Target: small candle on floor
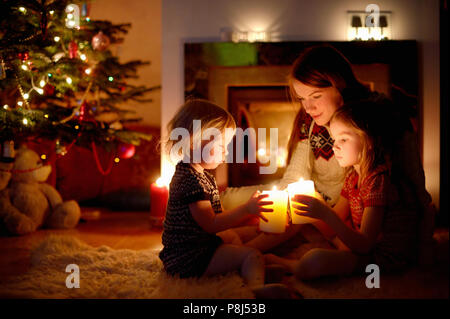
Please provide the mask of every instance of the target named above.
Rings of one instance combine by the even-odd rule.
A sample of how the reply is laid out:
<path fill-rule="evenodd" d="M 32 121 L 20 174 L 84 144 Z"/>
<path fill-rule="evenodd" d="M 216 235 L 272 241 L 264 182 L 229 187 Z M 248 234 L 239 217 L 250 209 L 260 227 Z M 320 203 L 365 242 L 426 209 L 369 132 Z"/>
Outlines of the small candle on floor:
<path fill-rule="evenodd" d="M 272 191 L 263 191 L 262 194 L 268 194 L 270 195 L 262 200 L 265 201 L 272 201 L 274 204 L 265 206 L 264 207 L 273 209 L 273 212 L 262 213 L 264 217 L 268 218 L 268 222 L 263 221 L 265 220 L 260 219 L 259 229 L 262 231 L 272 233 L 283 233 L 285 230 L 287 222 L 287 213 L 288 193 L 283 190 L 277 190 L 275 186 Z"/>
<path fill-rule="evenodd" d="M 151 208 L 150 221 L 152 226 L 161 227 L 165 216 L 169 194 L 168 183 L 161 177 L 151 184 L 150 190 L 151 202 Z"/>

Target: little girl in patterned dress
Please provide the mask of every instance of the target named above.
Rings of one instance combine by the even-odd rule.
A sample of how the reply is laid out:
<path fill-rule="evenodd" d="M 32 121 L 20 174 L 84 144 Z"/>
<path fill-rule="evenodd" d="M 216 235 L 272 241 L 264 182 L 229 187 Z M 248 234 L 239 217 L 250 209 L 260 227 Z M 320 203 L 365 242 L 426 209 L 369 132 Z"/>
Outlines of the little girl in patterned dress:
<path fill-rule="evenodd" d="M 171 275 L 177 275 L 181 278 L 218 275 L 238 270 L 257 298 L 290 298 L 290 291 L 285 285 L 277 283 L 265 284 L 264 258 L 257 249 L 224 242 L 219 233 L 236 226 L 254 216 L 264 219 L 262 212 L 269 212 L 273 210 L 262 206 L 273 203 L 263 199 L 267 196 L 255 192 L 246 203 L 232 210 L 222 211 L 218 189 L 214 176 L 206 170 L 214 169 L 225 160 L 227 149 L 236 129 L 236 124 L 231 114 L 222 108 L 205 100 L 193 99 L 184 104 L 168 125 L 170 139 L 166 145 L 172 161 L 174 157 L 183 158 L 177 164 L 170 184 L 169 199 L 163 227 L 162 242 L 164 246 L 159 256 L 163 263 L 165 271 Z M 220 134 L 211 134 L 204 140 L 208 131 Z M 185 136 L 181 141 L 174 142 L 180 136 Z M 196 153 L 202 157 L 196 160 Z M 200 129 L 195 125 L 200 124 Z"/>
<path fill-rule="evenodd" d="M 298 260 L 285 259 L 271 254 L 266 255 L 265 259 L 268 264 L 281 264 L 285 266 L 300 279 L 310 279 L 331 275 L 345 275 L 364 272 L 367 265 L 376 264 L 382 273 L 402 270 L 417 259 L 418 243 L 418 200 L 414 193 L 413 185 L 408 185 L 401 181 L 407 180 L 401 177 L 400 169 L 390 166 L 389 158 L 393 151 L 392 137 L 395 133 L 395 125 L 388 124 L 379 104 L 367 100 L 345 105 L 335 112 L 330 122 L 330 129 L 334 143 L 333 150 L 340 166 L 348 169 L 341 195 L 333 209 L 314 197 L 297 194 L 296 201 L 302 205 L 293 205 L 296 209 L 294 213 L 322 220 L 335 231 L 336 235 L 331 241 L 329 248 L 317 248 L 309 250 Z"/>

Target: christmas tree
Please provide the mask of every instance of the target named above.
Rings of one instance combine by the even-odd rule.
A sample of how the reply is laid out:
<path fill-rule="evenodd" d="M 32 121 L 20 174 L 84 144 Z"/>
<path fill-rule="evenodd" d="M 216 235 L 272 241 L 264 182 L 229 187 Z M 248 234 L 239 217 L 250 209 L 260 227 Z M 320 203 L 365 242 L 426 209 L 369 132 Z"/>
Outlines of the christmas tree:
<path fill-rule="evenodd" d="M 139 145 L 141 139 L 149 140 L 152 136 L 125 129 L 124 123 L 139 121 L 132 110 L 121 108 L 126 101 L 148 102 L 147 93 L 160 87 L 133 86 L 126 81 L 137 77 L 137 69 L 150 63 L 138 60 L 122 63 L 110 51 L 111 46 L 122 42 L 131 25 L 91 20 L 89 16 L 89 3 L 85 1 L 67 0 L 0 0 L 0 143 L 4 144 L 13 142 L 17 144 L 31 140 L 54 140 L 57 154 L 63 154 L 74 144 L 95 150 L 96 145 L 105 147 L 109 151 L 116 151 L 125 145 Z"/>

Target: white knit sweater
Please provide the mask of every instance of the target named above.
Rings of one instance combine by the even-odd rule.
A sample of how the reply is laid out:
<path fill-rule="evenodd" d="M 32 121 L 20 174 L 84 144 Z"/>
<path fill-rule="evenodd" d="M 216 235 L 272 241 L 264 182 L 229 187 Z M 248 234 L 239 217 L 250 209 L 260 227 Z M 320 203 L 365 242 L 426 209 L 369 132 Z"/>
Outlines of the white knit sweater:
<path fill-rule="evenodd" d="M 317 191 L 322 195 L 329 205 L 333 206 L 338 201 L 345 177 L 345 170 L 340 167 L 334 155 L 328 160 L 320 157 L 316 160 L 310 148 L 309 139 L 300 141 L 293 153 L 289 164 L 282 178 L 274 183 L 240 187 L 228 187 L 221 195 L 221 202 L 225 210 L 231 209 L 245 203 L 256 190 L 270 190 L 275 184 L 279 190 L 286 188 L 289 183 L 297 182 L 301 177 L 306 180 L 313 180 Z M 310 131 L 310 137 L 314 123 L 313 121 Z"/>

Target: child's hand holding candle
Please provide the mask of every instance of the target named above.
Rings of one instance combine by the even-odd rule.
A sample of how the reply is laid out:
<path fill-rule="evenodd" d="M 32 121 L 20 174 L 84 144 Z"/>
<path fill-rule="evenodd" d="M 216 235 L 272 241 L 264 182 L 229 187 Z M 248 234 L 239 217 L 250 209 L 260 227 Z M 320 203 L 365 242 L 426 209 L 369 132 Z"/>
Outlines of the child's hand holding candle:
<path fill-rule="evenodd" d="M 273 202 L 273 213 L 263 213 L 267 220 L 267 221 L 260 220 L 259 229 L 262 231 L 272 233 L 283 233 L 285 230 L 287 222 L 287 213 L 288 193 L 283 190 L 277 190 L 275 186 L 272 191 L 263 191 L 262 193 L 268 196 L 267 199 Z"/>
<path fill-rule="evenodd" d="M 273 212 L 273 208 L 265 208 L 262 206 L 272 205 L 273 203 L 274 202 L 268 200 L 268 195 L 266 194 L 262 194 L 258 191 L 257 191 L 252 194 L 252 195 L 246 204 L 246 206 L 247 210 L 250 215 L 258 216 L 261 220 L 267 221 L 267 219 L 264 213 L 264 212 L 269 213 Z M 263 199 L 267 199 L 264 202 Z"/>
<path fill-rule="evenodd" d="M 293 197 L 291 202 L 291 206 L 294 210 L 293 216 L 295 216 L 306 219 L 306 218 L 314 222 L 319 219 L 325 222 L 330 215 L 335 214 L 333 210 L 329 207 L 321 200 L 317 198 L 307 195 L 298 194 Z"/>
<path fill-rule="evenodd" d="M 302 206 L 301 203 L 296 202 L 295 197 L 297 195 L 306 195 L 314 197 L 317 195 L 314 188 L 314 182 L 311 180 L 305 180 L 304 181 L 302 177 L 298 182 L 292 183 L 288 185 L 288 190 L 290 202 L 290 208 L 292 224 L 302 224 L 315 222 L 316 221 L 312 218 L 307 217 L 296 214 L 296 208 L 293 206 Z"/>

